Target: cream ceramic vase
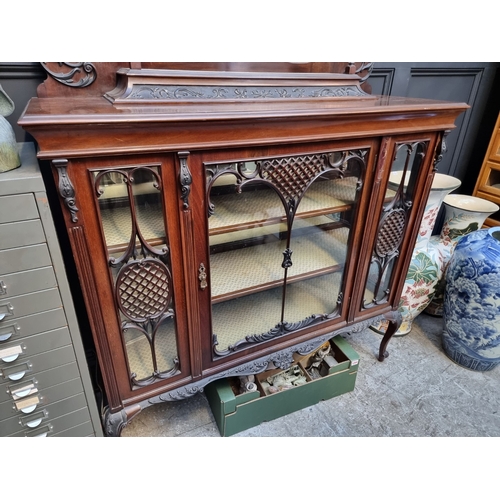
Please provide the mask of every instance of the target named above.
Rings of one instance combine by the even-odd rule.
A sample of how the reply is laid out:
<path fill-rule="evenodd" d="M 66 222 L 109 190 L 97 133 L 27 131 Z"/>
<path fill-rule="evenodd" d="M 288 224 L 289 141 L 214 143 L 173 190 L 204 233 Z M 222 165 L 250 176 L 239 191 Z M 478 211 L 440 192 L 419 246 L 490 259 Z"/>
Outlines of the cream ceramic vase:
<path fill-rule="evenodd" d="M 9 116 L 15 109 L 13 101 L 8 96 L 0 85 L 0 173 L 15 169 L 21 165 L 14 132 L 10 124 L 4 117 Z"/>
<path fill-rule="evenodd" d="M 433 246 L 438 255 L 439 275 L 439 280 L 436 286 L 436 290 L 432 300 L 425 310 L 426 313 L 435 316 L 443 317 L 443 306 L 445 286 L 446 285 L 445 276 L 446 270 L 454 250 L 457 244 L 463 236 L 480 229 L 487 217 L 499 210 L 500 207 L 494 203 L 477 197 L 466 195 L 450 194 L 445 197 L 443 204 L 445 208 L 445 217 L 442 229 L 439 236 L 432 236 L 429 242 L 429 246 Z"/>
<path fill-rule="evenodd" d="M 428 305 L 434 296 L 435 288 L 440 277 L 439 255 L 436 247 L 429 244 L 439 211 L 446 196 L 461 185 L 461 180 L 451 176 L 437 173 L 434 178 L 420 227 L 404 286 L 399 307 L 403 320 L 401 326 L 394 335 L 401 336 L 408 334 L 411 330 L 413 321 Z M 383 333 L 387 330 L 388 322 L 382 321 L 372 326 L 373 330 Z M 391 175 L 389 187 L 399 185 L 398 178 L 401 174 L 397 172 Z"/>

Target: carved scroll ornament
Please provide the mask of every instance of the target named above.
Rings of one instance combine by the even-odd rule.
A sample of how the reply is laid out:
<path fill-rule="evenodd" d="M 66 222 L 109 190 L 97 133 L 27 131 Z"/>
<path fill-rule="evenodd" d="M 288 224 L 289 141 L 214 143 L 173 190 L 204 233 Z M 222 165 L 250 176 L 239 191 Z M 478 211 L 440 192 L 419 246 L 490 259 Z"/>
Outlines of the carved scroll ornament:
<path fill-rule="evenodd" d="M 178 101 L 185 100 L 228 100 L 269 99 L 293 99 L 347 97 L 359 97 L 369 95 L 358 87 L 348 86 L 326 86 L 318 88 L 313 88 L 304 86 L 263 88 L 255 86 L 229 86 L 225 87 L 217 86 L 199 86 L 193 87 L 169 85 L 134 85 L 132 92 L 124 99 L 133 100 Z"/>
<path fill-rule="evenodd" d="M 61 68 L 65 66 L 70 69 L 66 72 L 56 72 L 49 69 L 46 62 L 42 62 L 41 65 L 50 76 L 60 83 L 67 86 L 81 88 L 89 86 L 95 81 L 97 74 L 95 66 L 89 62 L 59 62 L 58 64 Z M 73 78 L 77 75 L 80 75 L 80 78 Z"/>

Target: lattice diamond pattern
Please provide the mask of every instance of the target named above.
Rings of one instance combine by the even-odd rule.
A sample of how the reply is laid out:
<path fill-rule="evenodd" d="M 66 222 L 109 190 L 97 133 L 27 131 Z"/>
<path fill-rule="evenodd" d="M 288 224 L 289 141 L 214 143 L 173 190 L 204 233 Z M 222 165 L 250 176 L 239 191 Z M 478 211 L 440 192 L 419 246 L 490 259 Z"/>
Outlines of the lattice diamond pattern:
<path fill-rule="evenodd" d="M 146 259 L 142 261 L 133 261 L 122 268 L 117 279 L 116 288 L 120 308 L 127 317 L 133 320 L 147 320 L 158 316 L 167 310 L 170 300 L 169 272 L 165 265 L 161 262 L 150 259 Z"/>
<path fill-rule="evenodd" d="M 318 174 L 325 169 L 326 165 L 325 155 L 309 155 L 304 156 L 281 158 L 266 160 L 261 162 L 261 174 L 264 179 L 270 180 L 276 185 L 287 201 L 301 197 L 312 179 Z"/>
<path fill-rule="evenodd" d="M 377 254 L 382 257 L 392 253 L 398 248 L 401 242 L 406 221 L 406 212 L 402 209 L 396 209 L 387 215 L 383 221 L 379 230 L 376 248 Z"/>

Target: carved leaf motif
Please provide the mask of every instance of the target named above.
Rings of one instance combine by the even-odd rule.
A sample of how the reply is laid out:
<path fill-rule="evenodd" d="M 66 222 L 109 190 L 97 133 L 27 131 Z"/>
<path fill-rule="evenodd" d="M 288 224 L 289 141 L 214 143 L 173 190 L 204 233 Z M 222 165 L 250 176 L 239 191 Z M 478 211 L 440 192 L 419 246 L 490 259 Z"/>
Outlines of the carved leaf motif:
<path fill-rule="evenodd" d="M 181 197 L 183 201 L 183 205 L 184 209 L 189 209 L 189 197 L 191 189 L 192 178 L 187 162 L 188 152 L 183 152 L 179 154 L 180 166 L 180 170 L 179 179 L 181 187 Z"/>
<path fill-rule="evenodd" d="M 281 99 L 328 98 L 359 96 L 365 96 L 369 95 L 356 85 L 350 86 L 328 86 L 312 89 L 306 86 L 302 87 L 269 87 L 263 88 L 251 86 L 218 86 L 204 85 L 194 86 L 159 85 L 154 87 L 137 84 L 133 84 L 133 91 L 122 99 L 127 100 L 184 100 L 239 99 L 254 99 L 258 100 Z M 60 75 L 61 80 L 63 75 Z"/>
<path fill-rule="evenodd" d="M 61 68 L 63 65 L 71 69 L 67 73 L 59 72 L 54 72 L 48 67 L 46 62 L 42 62 L 41 64 L 47 73 L 58 82 L 68 86 L 82 88 L 91 85 L 95 80 L 97 76 L 96 69 L 92 63 L 88 62 L 79 62 L 75 63 L 67 62 L 59 62 L 58 64 Z M 85 74 L 81 78 L 77 79 L 72 78 L 77 74 L 81 74 L 82 70 Z"/>
<path fill-rule="evenodd" d="M 58 186 L 59 193 L 63 200 L 71 215 L 71 219 L 73 223 L 79 222 L 76 213 L 78 211 L 78 207 L 76 206 L 75 191 L 67 172 L 67 167 L 68 161 L 64 159 L 54 160 L 53 159 L 52 164 L 57 170 L 59 179 Z"/>

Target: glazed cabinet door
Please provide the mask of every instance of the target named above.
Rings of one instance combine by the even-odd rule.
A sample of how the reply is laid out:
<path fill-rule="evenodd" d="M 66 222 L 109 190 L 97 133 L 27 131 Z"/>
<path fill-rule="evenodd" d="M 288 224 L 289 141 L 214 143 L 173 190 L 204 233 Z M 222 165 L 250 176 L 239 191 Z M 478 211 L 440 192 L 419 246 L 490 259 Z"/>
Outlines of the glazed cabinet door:
<path fill-rule="evenodd" d="M 346 321 L 350 294 L 356 265 L 367 195 L 363 187 L 370 179 L 377 142 L 368 140 L 359 142 L 296 146 L 288 148 L 207 153 L 200 156 L 196 166 L 203 173 L 206 204 L 199 216 L 204 218 L 208 247 L 198 254 L 204 269 L 199 282 L 200 302 L 207 313 L 203 323 L 204 363 L 209 365 L 235 354 L 263 347 L 262 343 L 285 340 L 291 336 L 307 335 Z"/>
<path fill-rule="evenodd" d="M 372 208 L 368 216 L 366 238 L 372 243 L 365 247 L 366 255 L 361 258 L 364 263 L 364 270 L 358 277 L 356 288 L 358 294 L 356 300 L 358 306 L 353 308 L 353 318 L 365 315 L 373 315 L 400 305 L 395 302 L 403 285 L 425 205 L 420 201 L 428 196 L 434 174 L 436 141 L 436 134 L 427 134 L 383 139 L 375 176 L 373 195 L 370 205 Z"/>
<path fill-rule="evenodd" d="M 111 385 L 117 384 L 119 401 L 133 400 L 135 394 L 167 385 L 190 375 L 182 268 L 182 255 L 178 209 L 178 186 L 173 159 L 169 156 L 149 157 L 132 157 L 73 161 L 67 172 L 74 181 L 78 204 L 82 205 L 76 213 L 79 225 L 83 223 L 86 243 L 90 252 L 87 256 L 95 282 L 95 289 L 91 289 L 91 284 L 84 282 L 87 296 L 96 296 L 99 310 L 90 304 L 92 320 L 101 315 L 104 328 L 94 328 L 96 344 L 109 351 L 113 366 L 100 359 L 105 378 Z M 80 255 L 78 267 L 87 257 Z"/>

